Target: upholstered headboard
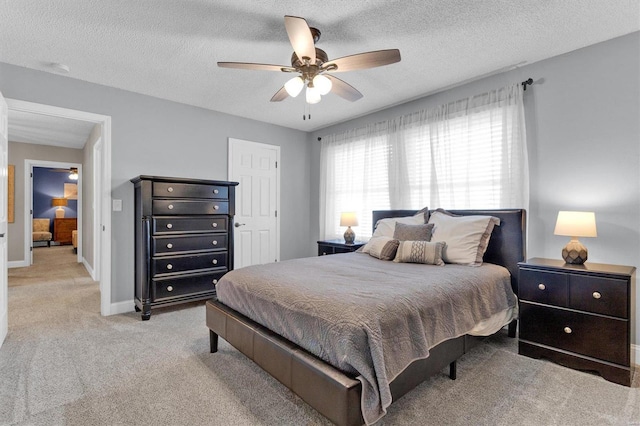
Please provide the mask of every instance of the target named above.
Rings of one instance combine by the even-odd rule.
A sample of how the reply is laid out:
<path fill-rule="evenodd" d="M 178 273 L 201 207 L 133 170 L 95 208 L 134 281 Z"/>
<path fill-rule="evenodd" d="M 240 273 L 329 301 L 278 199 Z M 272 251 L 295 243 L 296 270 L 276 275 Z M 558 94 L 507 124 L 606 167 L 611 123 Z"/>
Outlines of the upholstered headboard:
<path fill-rule="evenodd" d="M 466 216 L 471 215 L 486 215 L 500 218 L 500 226 L 494 227 L 488 246 L 483 259 L 486 262 L 501 265 L 508 269 L 511 275 L 513 292 L 518 295 L 518 262 L 524 261 L 526 257 L 526 211 L 522 209 L 502 209 L 498 210 L 447 210 L 453 214 Z M 374 228 L 378 220 L 385 218 L 409 216 L 415 214 L 418 210 L 380 210 L 372 212 Z"/>

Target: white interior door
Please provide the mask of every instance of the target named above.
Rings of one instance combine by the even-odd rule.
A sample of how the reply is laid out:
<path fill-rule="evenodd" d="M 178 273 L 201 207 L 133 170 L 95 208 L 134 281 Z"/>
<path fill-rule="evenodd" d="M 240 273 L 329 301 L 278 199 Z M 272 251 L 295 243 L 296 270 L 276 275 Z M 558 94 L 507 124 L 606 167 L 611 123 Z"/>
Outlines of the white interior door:
<path fill-rule="evenodd" d="M 8 106 L 1 92 L 0 93 L 0 346 L 2 346 L 8 332 L 8 296 L 7 243 L 8 185 Z"/>
<path fill-rule="evenodd" d="M 279 187 L 280 183 L 279 172 L 280 148 L 281 147 L 229 138 L 229 180 L 239 182 L 236 188 L 236 208 L 234 238 L 234 269 L 252 265 L 274 262 L 279 260 L 279 220 L 278 216 L 279 202 Z"/>

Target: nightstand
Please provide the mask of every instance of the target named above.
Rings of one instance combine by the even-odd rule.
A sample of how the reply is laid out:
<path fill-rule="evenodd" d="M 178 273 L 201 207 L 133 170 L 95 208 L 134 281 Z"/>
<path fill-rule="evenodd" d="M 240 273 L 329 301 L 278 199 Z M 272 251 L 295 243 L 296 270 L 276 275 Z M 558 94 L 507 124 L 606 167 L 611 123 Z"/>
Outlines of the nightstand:
<path fill-rule="evenodd" d="M 534 258 L 519 264 L 519 353 L 534 358 L 544 358 L 574 369 L 594 371 L 610 381 L 630 387 L 633 376 L 633 364 L 631 360 L 631 345 L 635 343 L 635 267 L 592 263 L 588 262 L 582 265 L 569 265 L 560 260 Z"/>
<path fill-rule="evenodd" d="M 318 245 L 318 256 L 335 254 L 340 253 L 346 253 L 353 252 L 364 245 L 365 245 L 365 242 L 359 242 L 357 241 L 352 244 L 347 244 L 341 239 L 331 240 L 317 241 Z"/>

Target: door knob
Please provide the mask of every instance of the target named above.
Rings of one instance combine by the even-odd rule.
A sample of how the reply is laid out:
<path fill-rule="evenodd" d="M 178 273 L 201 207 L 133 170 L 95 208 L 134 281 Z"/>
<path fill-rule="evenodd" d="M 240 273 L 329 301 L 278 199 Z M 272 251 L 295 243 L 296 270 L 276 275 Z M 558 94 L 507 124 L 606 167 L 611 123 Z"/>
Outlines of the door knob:
<path fill-rule="evenodd" d="M 246 225 L 243 223 L 238 223 L 236 222 L 234 226 L 237 228 L 238 227 Z"/>

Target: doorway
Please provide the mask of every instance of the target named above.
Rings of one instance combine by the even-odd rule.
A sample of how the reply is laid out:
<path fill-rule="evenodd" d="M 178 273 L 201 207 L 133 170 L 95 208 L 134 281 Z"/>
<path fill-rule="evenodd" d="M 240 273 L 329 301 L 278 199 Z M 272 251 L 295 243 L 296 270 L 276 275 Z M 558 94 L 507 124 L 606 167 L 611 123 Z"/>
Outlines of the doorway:
<path fill-rule="evenodd" d="M 111 117 L 87 112 L 12 99 L 7 99 L 9 113 L 27 113 L 38 114 L 49 119 L 58 118 L 76 120 L 99 125 L 100 162 L 96 163 L 90 160 L 92 166 L 90 176 L 93 183 L 97 181 L 101 184 L 97 191 L 93 185 L 94 194 L 92 208 L 84 210 L 91 211 L 92 227 L 94 238 L 98 236 L 100 243 L 97 250 L 93 254 L 96 274 L 95 280 L 100 282 L 100 307 L 101 315 L 106 316 L 112 314 L 111 299 L 111 152 Z M 31 241 L 30 231 L 25 231 L 24 240 L 25 244 Z M 11 128 L 11 119 L 9 119 L 9 128 Z M 79 237 L 78 246 L 82 244 Z"/>

